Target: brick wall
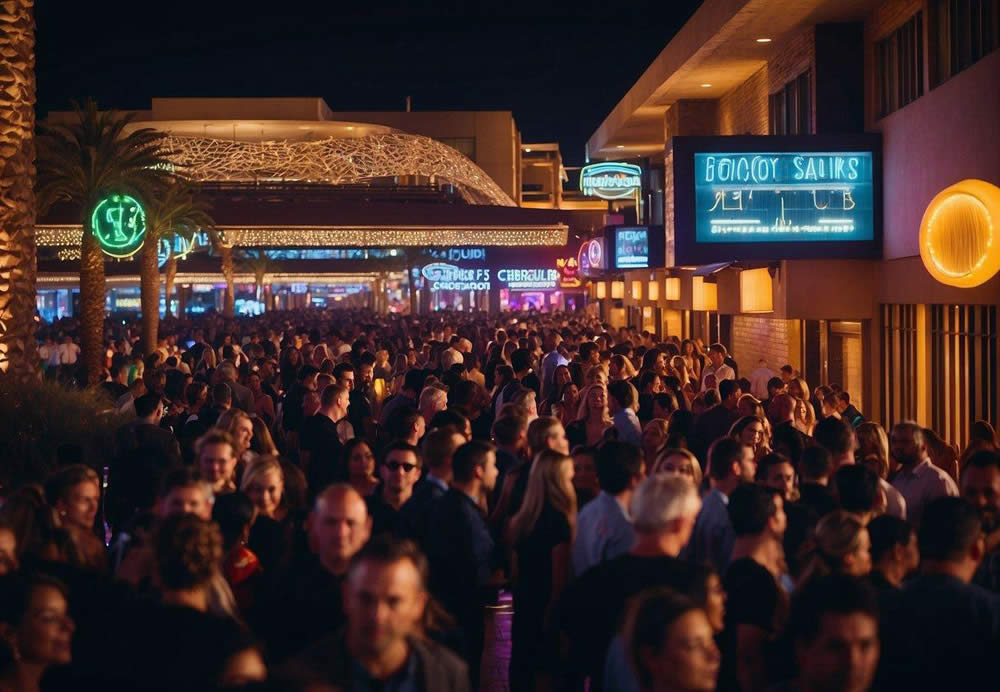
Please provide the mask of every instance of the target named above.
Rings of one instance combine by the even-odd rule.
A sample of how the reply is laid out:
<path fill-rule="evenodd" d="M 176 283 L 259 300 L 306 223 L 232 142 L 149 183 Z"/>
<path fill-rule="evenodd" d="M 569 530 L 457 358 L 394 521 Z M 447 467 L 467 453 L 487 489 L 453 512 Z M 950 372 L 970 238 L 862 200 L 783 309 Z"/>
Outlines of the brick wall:
<path fill-rule="evenodd" d="M 776 371 L 784 364 L 789 362 L 789 339 L 792 332 L 788 320 L 765 317 L 755 317 L 738 315 L 733 317 L 732 328 L 732 344 L 726 344 L 740 367 L 741 375 L 750 373 L 756 366 L 759 360 L 764 359 L 769 367 Z"/>
<path fill-rule="evenodd" d="M 866 22 L 866 35 L 869 40 L 877 41 L 890 33 L 908 20 L 916 11 L 924 8 L 926 0 L 883 0 L 871 12 Z"/>
<path fill-rule="evenodd" d="M 745 134 L 764 135 L 768 134 L 768 67 L 762 67 L 743 83 L 726 94 L 719 101 L 719 135 L 741 135 Z"/>

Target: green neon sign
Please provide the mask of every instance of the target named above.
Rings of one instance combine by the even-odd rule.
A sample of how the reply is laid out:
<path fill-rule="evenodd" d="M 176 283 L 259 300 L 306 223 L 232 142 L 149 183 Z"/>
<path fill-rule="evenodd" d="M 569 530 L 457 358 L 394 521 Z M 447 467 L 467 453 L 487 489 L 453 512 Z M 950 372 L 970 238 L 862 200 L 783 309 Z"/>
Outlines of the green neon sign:
<path fill-rule="evenodd" d="M 112 194 L 104 198 L 95 206 L 91 218 L 91 230 L 105 254 L 118 258 L 127 258 L 134 254 L 143 246 L 146 230 L 146 217 L 144 209 L 136 199 L 128 195 Z"/>

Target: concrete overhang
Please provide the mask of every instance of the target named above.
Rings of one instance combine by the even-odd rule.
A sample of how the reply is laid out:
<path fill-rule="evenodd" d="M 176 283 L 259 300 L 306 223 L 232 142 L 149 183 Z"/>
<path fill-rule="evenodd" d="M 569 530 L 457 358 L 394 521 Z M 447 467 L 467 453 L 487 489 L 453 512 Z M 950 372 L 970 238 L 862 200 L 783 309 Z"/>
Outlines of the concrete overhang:
<path fill-rule="evenodd" d="M 664 112 L 676 101 L 686 99 L 718 99 L 747 79 L 781 51 L 783 43 L 801 28 L 821 23 L 856 21 L 864 18 L 874 3 L 870 0 L 706 0 L 648 67 L 587 141 L 587 153 L 590 160 L 623 159 L 657 155 L 664 150 Z M 765 43 L 757 39 L 771 39 Z"/>

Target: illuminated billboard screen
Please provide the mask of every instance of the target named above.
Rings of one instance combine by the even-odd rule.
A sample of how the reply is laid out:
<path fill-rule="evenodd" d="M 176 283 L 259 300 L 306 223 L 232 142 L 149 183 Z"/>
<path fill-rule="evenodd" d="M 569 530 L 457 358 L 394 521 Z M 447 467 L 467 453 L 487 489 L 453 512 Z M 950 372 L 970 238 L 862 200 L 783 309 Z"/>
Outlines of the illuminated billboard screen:
<path fill-rule="evenodd" d="M 877 136 L 814 137 L 677 137 L 673 141 L 675 211 L 674 222 L 675 265 L 698 264 L 745 259 L 874 258 L 881 255 L 880 145 Z"/>
<path fill-rule="evenodd" d="M 632 268 L 649 268 L 649 230 L 645 227 L 619 227 L 614 230 L 615 262 L 616 267 L 621 269 Z"/>

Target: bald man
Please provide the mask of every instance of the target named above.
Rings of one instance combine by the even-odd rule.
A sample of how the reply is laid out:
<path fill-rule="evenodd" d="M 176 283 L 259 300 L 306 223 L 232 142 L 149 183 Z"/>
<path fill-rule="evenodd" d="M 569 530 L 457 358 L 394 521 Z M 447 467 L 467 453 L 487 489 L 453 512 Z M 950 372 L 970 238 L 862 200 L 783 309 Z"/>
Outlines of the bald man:
<path fill-rule="evenodd" d="M 278 659 L 296 654 L 321 637 L 339 629 L 345 622 L 342 601 L 342 585 L 351 560 L 367 542 L 371 534 L 372 521 L 362 496 L 348 484 L 332 484 L 318 495 L 307 521 L 310 551 L 296 560 L 277 576 L 270 591 L 272 597 L 265 607 L 265 621 L 260 630 L 267 637 L 270 649 Z"/>

